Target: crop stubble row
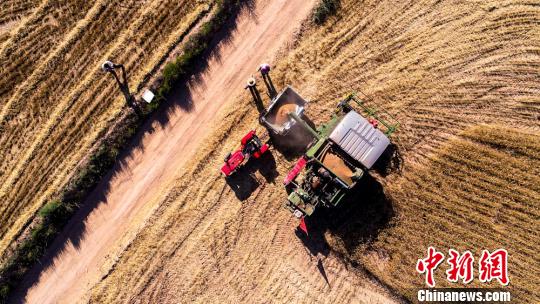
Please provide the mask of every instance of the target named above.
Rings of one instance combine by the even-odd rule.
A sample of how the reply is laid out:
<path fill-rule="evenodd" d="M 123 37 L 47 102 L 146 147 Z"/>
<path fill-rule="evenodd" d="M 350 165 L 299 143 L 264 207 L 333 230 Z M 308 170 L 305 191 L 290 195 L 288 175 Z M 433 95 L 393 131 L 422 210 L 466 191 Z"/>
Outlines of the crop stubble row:
<path fill-rule="evenodd" d="M 3 200 L 7 202 L 0 211 L 2 239 L 2 245 L 6 246 L 23 223 L 56 191 L 68 180 L 70 170 L 82 159 L 93 143 L 114 120 L 125 105 L 111 76 L 100 73 L 99 66 L 103 60 L 110 58 L 125 65 L 129 73 L 130 86 L 134 90 L 143 80 L 143 76 L 158 63 L 180 34 L 188 30 L 198 15 L 206 12 L 209 6 L 205 3 L 177 2 L 172 1 L 158 2 L 146 7 L 139 0 L 127 5 L 106 1 L 100 1 L 93 4 L 89 11 L 78 20 L 75 27 L 65 30 L 58 47 L 50 49 L 37 68 L 20 85 L 2 109 L 3 132 L 0 136 L 1 152 L 5 162 L 1 165 Z M 33 31 L 37 36 L 28 39 L 38 39 L 46 33 Z M 52 34 L 56 29 L 48 29 Z"/>

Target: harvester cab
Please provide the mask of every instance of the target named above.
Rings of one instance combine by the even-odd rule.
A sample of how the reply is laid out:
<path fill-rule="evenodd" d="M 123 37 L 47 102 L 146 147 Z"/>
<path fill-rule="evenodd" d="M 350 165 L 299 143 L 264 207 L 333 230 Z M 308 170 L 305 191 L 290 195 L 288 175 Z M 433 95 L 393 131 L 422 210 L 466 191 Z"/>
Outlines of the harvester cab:
<path fill-rule="evenodd" d="M 228 153 L 224 159 L 224 163 L 220 171 L 227 177 L 232 175 L 252 157 L 256 159 L 260 158 L 269 148 L 268 144 L 263 144 L 260 139 L 256 134 L 256 131 L 252 130 L 241 139 L 241 147 L 233 153 Z"/>
<path fill-rule="evenodd" d="M 396 129 L 398 125 L 388 113 L 384 115 L 380 112 L 368 107 L 355 95 L 351 94 L 339 103 L 331 119 L 314 130 L 298 115 L 294 112 L 288 112 L 289 117 L 313 135 L 314 139 L 304 156 L 300 158 L 284 180 L 285 185 L 292 188 L 285 206 L 297 217 L 301 218 L 311 215 L 318 206 L 332 207 L 338 205 L 350 189 L 354 187 L 366 171 L 370 169 L 383 153 L 390 143 L 389 137 Z M 359 113 L 354 109 L 358 107 Z"/>

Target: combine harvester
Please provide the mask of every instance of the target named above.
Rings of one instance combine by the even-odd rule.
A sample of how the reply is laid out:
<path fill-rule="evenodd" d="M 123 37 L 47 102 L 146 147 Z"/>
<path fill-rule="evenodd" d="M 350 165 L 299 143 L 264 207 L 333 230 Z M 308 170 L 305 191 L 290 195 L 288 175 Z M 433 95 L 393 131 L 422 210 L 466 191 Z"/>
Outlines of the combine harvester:
<path fill-rule="evenodd" d="M 286 206 L 296 217 L 301 218 L 311 215 L 318 206 L 332 207 L 337 206 L 349 190 L 354 187 L 365 171 L 369 170 L 384 152 L 390 143 L 389 137 L 396 129 L 398 124 L 389 122 L 381 117 L 377 111 L 368 107 L 353 93 L 339 103 L 330 120 L 314 130 L 306 121 L 303 114 L 307 103 L 292 87 L 288 86 L 272 100 L 268 108 L 261 116 L 260 121 L 272 134 L 287 137 L 295 138 L 300 129 L 293 126 L 298 126 L 313 137 L 305 154 L 299 159 L 294 167 L 285 178 L 284 184 L 292 190 L 288 197 Z M 357 107 L 361 113 L 355 111 L 353 105 Z M 384 113 L 387 117 L 392 119 L 390 115 Z"/>
<path fill-rule="evenodd" d="M 304 156 L 300 158 L 294 167 L 285 178 L 284 184 L 294 189 L 289 195 L 286 206 L 296 217 L 300 218 L 311 215 L 320 204 L 326 207 L 335 207 L 341 202 L 347 192 L 354 187 L 367 170 L 371 168 L 390 144 L 389 136 L 397 129 L 397 123 L 392 124 L 381 118 L 373 110 L 366 107 L 355 95 L 351 94 L 338 104 L 337 108 L 330 120 L 315 130 L 294 112 L 288 114 L 296 123 L 312 134 L 314 139 Z M 351 106 L 351 102 L 355 103 L 362 111 L 365 116 L 360 114 Z"/>

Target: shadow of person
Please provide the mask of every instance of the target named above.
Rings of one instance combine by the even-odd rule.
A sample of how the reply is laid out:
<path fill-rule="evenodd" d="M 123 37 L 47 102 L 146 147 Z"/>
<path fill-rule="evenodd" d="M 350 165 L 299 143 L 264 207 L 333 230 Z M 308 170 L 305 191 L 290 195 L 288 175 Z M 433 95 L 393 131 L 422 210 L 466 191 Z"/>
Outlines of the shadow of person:
<path fill-rule="evenodd" d="M 256 84 L 252 85 L 254 86 L 246 86 L 246 90 L 247 88 L 249 90 L 254 102 L 258 112 L 263 116 L 266 111 L 262 98 Z"/>
<path fill-rule="evenodd" d="M 262 77 L 268 92 L 267 93 L 270 99 L 272 99 L 278 95 L 277 91 L 273 83 L 269 74 L 262 74 Z"/>
<path fill-rule="evenodd" d="M 122 79 L 121 81 L 114 69 L 111 69 L 109 72 L 112 74 L 116 81 L 125 99 L 128 106 L 134 110 L 137 115 L 141 116 L 142 112 L 137 105 L 135 101 L 135 99 L 130 92 L 129 86 L 129 82 L 127 74 L 124 65 L 120 64 L 115 64 L 114 67 L 115 69 L 120 68 L 122 72 Z"/>

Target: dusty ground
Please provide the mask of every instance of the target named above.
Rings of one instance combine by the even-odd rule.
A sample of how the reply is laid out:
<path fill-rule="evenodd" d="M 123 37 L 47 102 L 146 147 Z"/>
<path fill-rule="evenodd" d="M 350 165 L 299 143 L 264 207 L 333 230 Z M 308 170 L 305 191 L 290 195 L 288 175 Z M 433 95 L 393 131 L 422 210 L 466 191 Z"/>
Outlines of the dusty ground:
<path fill-rule="evenodd" d="M 408 289 L 422 286 L 423 278 L 414 271 L 415 262 L 431 244 L 444 251 L 450 247 L 475 251 L 505 247 L 511 252 L 511 287 L 517 302 L 538 302 L 537 232 L 539 213 L 538 164 L 540 35 L 538 6 L 528 1 L 342 1 L 343 9 L 323 26 L 304 29 L 291 44 L 286 42 L 293 32 L 292 16 L 299 19 L 309 11 L 302 1 L 258 1 L 254 14 L 244 14 L 232 39 L 223 45 L 205 73 L 190 85 L 191 113 L 182 101 L 168 113 L 157 115 L 166 123 L 141 136 L 141 148 L 132 152 L 90 201 L 99 206 L 88 217 L 83 212 L 78 219 L 86 224 L 71 224 L 67 245 L 57 241 L 58 255 L 51 254 L 41 276 L 37 267 L 27 279 L 25 288 L 37 282 L 27 295 L 32 301 L 38 295 L 56 296 L 56 285 L 69 296 L 64 301 L 80 295 L 95 302 L 280 302 L 316 303 L 323 302 L 398 302 Z M 398 151 L 387 167 L 377 167 L 372 175 L 366 176 L 342 208 L 314 217 L 318 225 L 310 225 L 310 240 L 295 235 L 296 222 L 282 206 L 286 193 L 280 182 L 297 157 L 272 147 L 272 154 L 240 171 L 238 176 L 226 181 L 218 174 L 223 157 L 249 129 L 264 130 L 257 123 L 258 113 L 247 92 L 240 96 L 244 82 L 262 60 L 278 64 L 272 75 L 278 88 L 291 83 L 311 102 L 306 113 L 316 123 L 326 120 L 339 98 L 353 90 L 360 90 L 397 117 L 402 124 L 394 139 Z M 272 39 L 242 40 L 260 29 Z M 287 17 L 276 24 L 264 14 L 278 11 Z M 287 47 L 273 59 L 279 47 L 285 43 Z M 282 25 L 282 32 L 264 31 Z"/>
<path fill-rule="evenodd" d="M 312 8 L 303 1 L 257 1 L 254 10 L 245 10 L 240 18 L 232 36 L 220 45 L 216 54 L 210 61 L 207 69 L 190 86 L 188 91 L 176 97 L 175 106 L 157 115 L 156 120 L 162 121 L 153 123 L 138 141 L 138 148 L 133 150 L 115 170 L 115 175 L 105 180 L 89 199 L 86 206 L 97 206 L 92 210 L 83 210 L 74 218 L 64 234 L 56 241 L 46 259 L 45 266 L 39 266 L 32 270 L 22 287 L 20 296 L 32 303 L 64 302 L 68 303 L 85 298 L 86 292 L 106 274 L 140 227 L 157 204 L 186 161 L 191 158 L 204 137 L 212 128 L 218 111 L 233 100 L 241 91 L 245 77 L 252 73 L 259 63 L 271 60 L 285 43 L 289 41 Z M 299 242 L 289 229 L 280 229 L 266 235 L 269 247 L 262 251 L 253 243 L 239 250 L 234 262 L 228 267 L 240 268 L 223 271 L 231 281 L 241 270 L 251 277 L 262 275 L 261 280 L 270 284 L 266 286 L 275 292 L 284 292 L 283 299 L 293 296 L 299 300 L 301 294 L 294 290 L 285 290 L 290 283 L 302 285 L 302 281 L 290 282 L 280 275 L 290 276 L 290 268 L 316 286 L 303 288 L 305 293 L 317 299 L 316 292 L 328 292 L 324 279 L 319 275 L 309 275 L 318 273 L 315 261 L 309 259 Z M 374 292 L 356 286 L 360 279 L 348 272 L 343 264 L 330 255 L 325 263 L 326 271 L 337 296 L 353 298 Z M 228 246 L 215 246 L 196 239 L 184 242 L 187 247 L 175 260 L 180 259 L 191 276 L 195 276 L 198 263 L 212 264 L 212 258 L 205 255 L 200 249 L 206 245 L 222 252 L 231 250 Z M 181 221 L 190 235 L 196 229 L 190 225 L 195 221 L 206 227 L 212 223 L 222 226 L 230 220 L 225 213 L 218 212 L 208 217 L 197 216 Z M 265 274 L 259 259 L 270 261 L 282 255 L 289 257 L 292 261 L 267 265 L 275 271 Z M 161 301 L 176 301 L 190 298 L 189 293 L 175 293 L 157 298 Z M 216 283 L 214 293 L 218 295 L 218 289 L 232 297 L 233 290 L 226 291 Z M 248 280 L 243 288 L 249 290 L 253 283 Z M 270 282 L 281 281 L 284 287 L 278 287 Z M 173 262 L 154 260 L 155 264 Z M 269 255 L 257 255 L 263 252 L 275 252 Z M 188 283 L 184 288 L 197 288 Z M 229 208 L 228 204 L 223 203 L 220 208 Z M 289 242 L 294 242 L 292 246 L 282 247 Z M 238 203 L 231 211 L 238 211 Z M 248 261 L 253 253 L 255 260 Z M 234 295 L 240 298 L 241 292 Z M 224 280 L 215 276 L 215 280 Z"/>

